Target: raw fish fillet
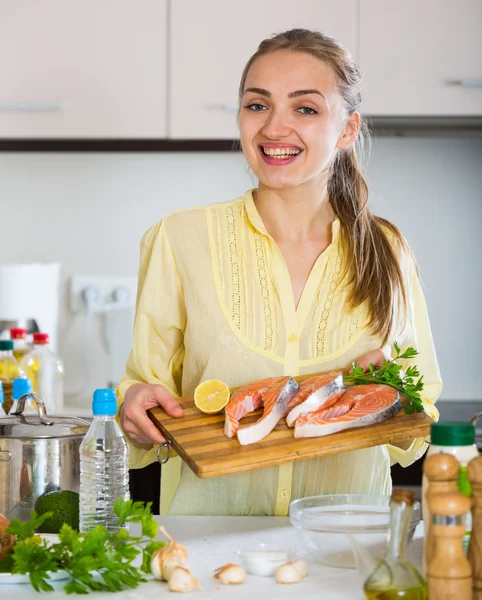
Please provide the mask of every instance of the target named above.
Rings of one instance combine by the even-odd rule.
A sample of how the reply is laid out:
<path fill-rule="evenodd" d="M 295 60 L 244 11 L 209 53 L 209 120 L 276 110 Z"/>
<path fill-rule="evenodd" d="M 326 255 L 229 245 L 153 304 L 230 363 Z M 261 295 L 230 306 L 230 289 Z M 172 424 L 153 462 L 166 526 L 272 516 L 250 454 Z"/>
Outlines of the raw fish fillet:
<path fill-rule="evenodd" d="M 239 441 L 241 445 L 246 445 L 258 442 L 267 436 L 275 427 L 280 420 L 285 414 L 288 403 L 299 389 L 297 382 L 292 377 L 286 377 L 282 382 L 273 386 L 268 390 L 262 394 L 262 400 L 264 411 L 260 419 L 254 424 L 238 430 L 237 435 Z"/>
<path fill-rule="evenodd" d="M 339 402 L 354 401 L 353 407 L 344 414 L 329 418 L 322 409 L 300 417 L 296 422 L 294 434 L 294 438 L 309 437 L 321 437 L 347 429 L 371 425 L 393 417 L 401 408 L 398 391 L 388 386 L 376 384 L 354 386 L 349 388 Z M 337 403 L 330 408 L 336 411 Z"/>
<path fill-rule="evenodd" d="M 293 427 L 297 419 L 303 415 L 312 412 L 321 408 L 326 408 L 334 404 L 338 398 L 342 395 L 345 390 L 342 373 L 340 372 L 330 372 L 323 375 L 311 377 L 301 384 L 299 393 L 292 399 L 291 403 L 293 407 L 288 414 L 286 420 L 288 426 Z"/>
<path fill-rule="evenodd" d="M 283 382 L 287 381 L 288 377 L 274 377 L 257 381 L 242 387 L 234 393 L 225 409 L 225 423 L 224 432 L 227 437 L 234 437 L 238 431 L 240 419 L 249 413 L 263 407 L 262 394 L 270 388 Z"/>

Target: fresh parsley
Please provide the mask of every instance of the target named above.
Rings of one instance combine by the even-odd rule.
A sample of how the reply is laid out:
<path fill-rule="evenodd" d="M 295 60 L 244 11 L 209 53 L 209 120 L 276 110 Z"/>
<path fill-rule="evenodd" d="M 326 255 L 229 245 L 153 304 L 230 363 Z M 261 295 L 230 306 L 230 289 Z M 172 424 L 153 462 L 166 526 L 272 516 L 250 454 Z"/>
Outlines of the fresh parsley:
<path fill-rule="evenodd" d="M 29 522 L 14 520 L 10 524 L 6 532 L 18 536 L 11 559 L 13 565 L 11 573 L 28 574 L 31 584 L 36 591 L 53 591 L 53 587 L 48 583 L 48 572 L 65 571 L 72 577 L 64 587 L 67 593 L 87 594 L 91 591 L 118 591 L 129 588 L 134 588 L 147 579 L 142 575 L 150 573 L 150 563 L 153 553 L 164 546 L 164 542 L 155 541 L 159 527 L 150 512 L 150 503 L 145 506 L 142 502 L 126 501 L 120 497 L 115 503 L 114 512 L 118 516 L 120 525 L 135 523 L 141 523 L 141 537 L 131 536 L 126 529 L 112 534 L 103 526 L 99 526 L 87 533 L 79 533 L 65 523 L 60 530 L 58 543 L 50 544 L 34 531 L 53 513 L 46 513 L 40 516 L 33 512 Z M 143 563 L 139 569 L 131 563 L 141 554 Z"/>
<path fill-rule="evenodd" d="M 377 369 L 371 363 L 368 371 L 364 372 L 362 367 L 357 366 L 355 362 L 353 364 L 353 371 L 348 375 L 344 376 L 345 383 L 352 384 L 358 384 L 377 383 L 384 384 L 396 389 L 407 397 L 409 401 L 404 409 L 407 414 L 411 414 L 421 412 L 424 410 L 423 402 L 420 393 L 424 388 L 423 379 L 416 366 L 409 366 L 404 373 L 401 366 L 395 361 L 412 359 L 419 354 L 415 348 L 409 347 L 402 353 L 399 346 L 395 341 L 394 346 L 396 355 L 391 361 L 384 361 L 383 366 Z"/>

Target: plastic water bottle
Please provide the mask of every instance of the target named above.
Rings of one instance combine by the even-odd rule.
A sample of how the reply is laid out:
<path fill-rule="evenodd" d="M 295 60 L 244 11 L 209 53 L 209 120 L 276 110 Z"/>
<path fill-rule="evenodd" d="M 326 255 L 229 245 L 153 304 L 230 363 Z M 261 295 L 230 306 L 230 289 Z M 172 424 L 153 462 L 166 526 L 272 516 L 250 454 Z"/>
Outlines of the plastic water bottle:
<path fill-rule="evenodd" d="M 80 447 L 80 531 L 88 532 L 98 525 L 103 525 L 111 532 L 117 532 L 121 529 L 114 511 L 114 504 L 119 497 L 128 500 L 129 496 L 128 446 L 121 430 L 115 419 L 117 404 L 115 393 L 113 389 L 98 389 L 94 392 L 92 406 L 94 419 Z"/>
<path fill-rule="evenodd" d="M 13 405 L 10 411 L 10 413 L 16 412 L 19 398 L 25 394 L 28 394 L 32 392 L 32 384 L 30 379 L 26 377 L 20 377 L 13 380 L 12 391 L 12 395 Z M 35 402 L 32 398 L 28 398 L 24 406 L 22 414 L 38 414 L 37 406 Z"/>

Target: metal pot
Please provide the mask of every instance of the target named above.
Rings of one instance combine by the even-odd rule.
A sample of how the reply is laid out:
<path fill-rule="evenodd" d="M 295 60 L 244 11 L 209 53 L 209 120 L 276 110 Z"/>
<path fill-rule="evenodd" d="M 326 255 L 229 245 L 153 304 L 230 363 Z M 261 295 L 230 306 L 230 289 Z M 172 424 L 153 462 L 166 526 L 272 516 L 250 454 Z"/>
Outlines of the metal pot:
<path fill-rule="evenodd" d="M 44 403 L 38 395 L 32 393 L 23 395 L 18 401 L 16 412 L 7 417 L 0 418 L 0 512 L 10 520 L 15 519 L 28 520 L 38 498 L 44 493 L 55 490 L 70 490 L 78 493 L 80 485 L 80 464 L 79 449 L 84 436 L 91 424 L 88 420 L 76 417 L 47 415 Z M 23 414 L 26 402 L 31 397 L 35 402 L 39 414 Z"/>

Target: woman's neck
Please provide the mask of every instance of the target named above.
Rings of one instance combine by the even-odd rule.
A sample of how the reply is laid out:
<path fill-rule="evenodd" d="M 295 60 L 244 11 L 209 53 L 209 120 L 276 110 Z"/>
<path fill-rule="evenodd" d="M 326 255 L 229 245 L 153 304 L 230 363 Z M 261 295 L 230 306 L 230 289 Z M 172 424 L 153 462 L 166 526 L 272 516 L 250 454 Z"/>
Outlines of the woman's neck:
<path fill-rule="evenodd" d="M 331 226 L 335 217 L 328 196 L 326 185 L 322 188 L 318 185 L 308 185 L 287 189 L 275 189 L 264 187 L 261 183 L 254 193 L 256 207 L 268 233 L 272 236 L 275 241 L 300 242 L 321 236 L 331 238 Z"/>

